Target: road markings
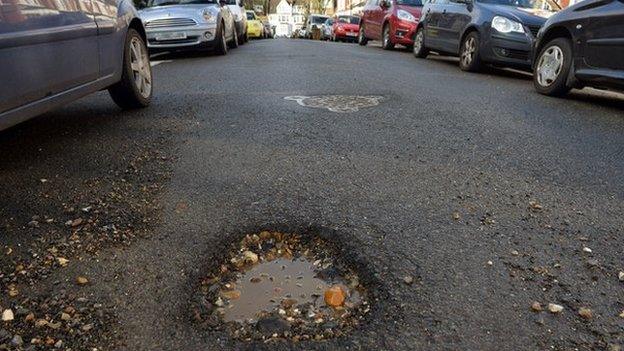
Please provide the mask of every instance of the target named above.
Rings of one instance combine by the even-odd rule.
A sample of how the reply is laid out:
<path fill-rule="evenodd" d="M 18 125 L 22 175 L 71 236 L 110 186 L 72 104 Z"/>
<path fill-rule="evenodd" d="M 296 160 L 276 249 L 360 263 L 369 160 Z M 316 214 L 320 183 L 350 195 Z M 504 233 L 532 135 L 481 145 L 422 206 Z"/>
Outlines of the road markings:
<path fill-rule="evenodd" d="M 331 112 L 342 113 L 350 113 L 360 111 L 358 109 L 376 106 L 384 99 L 382 96 L 338 95 L 323 95 L 319 96 L 288 96 L 283 99 L 295 101 L 300 105 L 305 107 L 320 108 L 325 108 Z"/>

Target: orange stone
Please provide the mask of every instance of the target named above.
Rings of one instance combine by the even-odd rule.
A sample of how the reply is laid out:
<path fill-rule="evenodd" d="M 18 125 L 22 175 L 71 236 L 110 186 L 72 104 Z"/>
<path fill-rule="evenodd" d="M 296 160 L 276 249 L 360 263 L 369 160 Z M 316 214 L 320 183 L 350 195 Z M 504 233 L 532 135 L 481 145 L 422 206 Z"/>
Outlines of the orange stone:
<path fill-rule="evenodd" d="M 345 299 L 345 292 L 341 286 L 335 285 L 325 291 L 324 296 L 325 303 L 329 306 L 334 307 L 343 306 Z"/>

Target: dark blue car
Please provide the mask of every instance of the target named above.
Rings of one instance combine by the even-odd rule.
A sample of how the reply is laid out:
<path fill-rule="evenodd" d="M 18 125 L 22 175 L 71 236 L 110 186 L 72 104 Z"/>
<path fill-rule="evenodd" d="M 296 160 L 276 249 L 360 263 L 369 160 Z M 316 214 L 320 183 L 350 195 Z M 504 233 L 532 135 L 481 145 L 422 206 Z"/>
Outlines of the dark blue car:
<path fill-rule="evenodd" d="M 2 0 L 0 4 L 0 130 L 101 89 L 108 89 L 114 101 L 123 108 L 145 107 L 149 104 L 152 94 L 152 76 L 145 43 L 145 30 L 131 0 Z"/>
<path fill-rule="evenodd" d="M 414 56 L 425 57 L 431 51 L 460 57 L 460 69 L 467 71 L 478 71 L 483 63 L 530 69 L 533 44 L 539 30 L 550 16 L 561 8 L 552 0 L 430 0 L 424 5 L 423 14 L 414 38 Z"/>

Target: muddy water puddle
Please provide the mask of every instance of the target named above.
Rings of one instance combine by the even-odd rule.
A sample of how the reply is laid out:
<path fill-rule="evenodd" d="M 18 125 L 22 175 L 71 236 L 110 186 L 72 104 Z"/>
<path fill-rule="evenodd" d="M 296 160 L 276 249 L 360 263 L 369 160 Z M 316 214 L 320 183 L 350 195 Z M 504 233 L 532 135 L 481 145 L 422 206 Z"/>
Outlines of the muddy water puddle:
<path fill-rule="evenodd" d="M 234 338 L 248 340 L 286 338 L 296 341 L 313 339 L 318 340 L 344 335 L 361 323 L 369 311 L 366 290 L 359 282 L 357 274 L 335 257 L 332 247 L 319 238 L 303 241 L 299 235 L 265 231 L 260 233 L 247 235 L 230 254 L 228 260 L 219 266 L 213 274 L 209 274 L 201 283 L 202 305 L 195 313 L 196 320 L 213 329 L 228 329 Z"/>

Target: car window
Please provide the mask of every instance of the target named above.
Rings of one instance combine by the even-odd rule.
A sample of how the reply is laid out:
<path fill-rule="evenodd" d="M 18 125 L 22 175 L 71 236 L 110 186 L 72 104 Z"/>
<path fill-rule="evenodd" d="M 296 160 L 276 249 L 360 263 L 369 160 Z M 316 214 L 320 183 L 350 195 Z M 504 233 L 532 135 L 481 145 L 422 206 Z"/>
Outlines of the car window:
<path fill-rule="evenodd" d="M 557 3 L 552 0 L 477 0 L 480 2 L 489 4 L 493 4 L 510 6 L 530 9 L 552 11 L 558 11 L 562 9 Z"/>
<path fill-rule="evenodd" d="M 360 20 L 360 18 L 356 16 L 339 16 L 337 20 L 338 22 L 342 23 L 355 24 L 359 24 Z"/>
<path fill-rule="evenodd" d="M 396 2 L 398 5 L 411 6 L 422 6 L 423 4 L 422 0 L 396 0 Z"/>
<path fill-rule="evenodd" d="M 217 3 L 217 0 L 149 0 L 147 4 L 147 7 L 151 7 L 171 5 L 175 5 L 196 4 L 213 4 Z"/>

